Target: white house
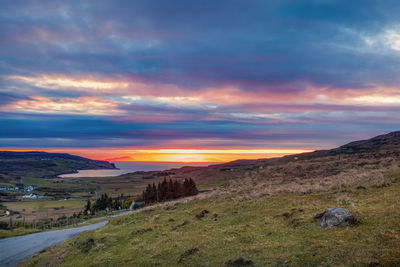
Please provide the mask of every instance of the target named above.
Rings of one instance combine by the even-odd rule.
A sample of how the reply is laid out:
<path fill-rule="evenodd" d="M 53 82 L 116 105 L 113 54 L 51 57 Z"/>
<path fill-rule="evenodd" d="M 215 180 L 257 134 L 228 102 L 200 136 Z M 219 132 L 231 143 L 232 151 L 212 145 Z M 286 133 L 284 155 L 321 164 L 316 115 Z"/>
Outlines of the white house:
<path fill-rule="evenodd" d="M 38 187 L 35 185 L 31 185 L 24 188 L 25 193 L 26 192 L 30 192 L 36 189 Z"/>
<path fill-rule="evenodd" d="M 33 193 L 29 194 L 24 194 L 22 197 L 22 198 L 35 199 L 39 197 L 35 194 L 31 194 Z"/>

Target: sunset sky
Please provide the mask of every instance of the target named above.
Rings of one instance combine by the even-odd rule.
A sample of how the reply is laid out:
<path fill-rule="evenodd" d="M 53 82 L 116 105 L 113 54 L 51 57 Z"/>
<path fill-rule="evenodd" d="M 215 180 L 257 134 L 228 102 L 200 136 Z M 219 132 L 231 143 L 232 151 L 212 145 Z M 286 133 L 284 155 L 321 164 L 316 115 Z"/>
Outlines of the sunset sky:
<path fill-rule="evenodd" d="M 101 1 L 22 1 L 1 1 L 0 7 L 0 150 L 35 150 L 65 152 L 97 159 L 146 161 L 220 162 L 243 158 L 262 158 L 332 147 L 400 129 L 400 1 L 275 0 L 263 1 L 151 1 Z"/>

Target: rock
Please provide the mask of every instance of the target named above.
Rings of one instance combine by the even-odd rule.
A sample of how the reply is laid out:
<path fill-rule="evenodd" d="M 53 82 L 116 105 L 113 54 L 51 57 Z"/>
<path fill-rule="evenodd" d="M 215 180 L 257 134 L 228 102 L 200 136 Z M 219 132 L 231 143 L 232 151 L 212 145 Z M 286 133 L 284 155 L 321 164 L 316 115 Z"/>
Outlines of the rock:
<path fill-rule="evenodd" d="M 315 216 L 316 219 L 320 218 L 320 223 L 322 227 L 328 227 L 328 228 L 340 226 L 347 223 L 351 225 L 355 225 L 359 223 L 359 222 L 353 214 L 349 211 L 345 209 L 341 208 L 329 208 L 328 210 L 323 213 L 319 214 Z"/>

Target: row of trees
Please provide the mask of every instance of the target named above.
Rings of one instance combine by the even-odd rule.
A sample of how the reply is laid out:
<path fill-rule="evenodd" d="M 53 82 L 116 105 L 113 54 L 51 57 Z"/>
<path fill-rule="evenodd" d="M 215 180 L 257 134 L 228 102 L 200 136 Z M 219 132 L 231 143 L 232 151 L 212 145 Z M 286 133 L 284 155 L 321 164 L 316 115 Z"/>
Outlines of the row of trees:
<path fill-rule="evenodd" d="M 190 196 L 198 194 L 198 190 L 196 185 L 194 181 L 190 178 L 189 179 L 185 179 L 183 183 L 178 182 L 177 180 L 173 181 L 171 179 L 168 181 L 164 178 L 163 182 L 159 182 L 157 187 L 154 182 L 153 184 L 148 184 L 148 185 L 145 191 L 143 191 L 143 199 L 146 204 L 156 202 L 160 202 L 178 198 L 181 197 Z"/>
<path fill-rule="evenodd" d="M 128 208 L 132 201 L 138 202 L 142 201 L 146 204 L 157 202 L 161 202 L 174 199 L 198 194 L 198 190 L 194 181 L 190 178 L 184 180 L 182 184 L 177 180 L 170 179 L 168 182 L 164 177 L 163 181 L 158 183 L 157 187 L 155 183 L 148 185 L 145 191 L 143 191 L 142 196 L 138 196 L 134 198 L 130 197 L 124 197 L 123 195 L 113 198 L 105 193 L 101 195 L 102 196 L 92 203 L 89 198 L 84 208 L 77 216 L 78 218 L 85 217 L 88 215 L 93 215 L 97 212 L 107 210 L 107 211 L 114 210 L 118 210 L 122 208 Z"/>
<path fill-rule="evenodd" d="M 100 198 L 99 198 L 92 204 L 90 200 L 88 198 L 86 205 L 84 209 L 84 214 L 93 214 L 97 211 L 106 210 L 116 210 L 121 209 L 122 205 L 122 200 L 123 196 L 122 195 L 118 197 L 113 199 L 110 195 L 110 197 L 105 193 L 103 194 L 102 194 Z"/>

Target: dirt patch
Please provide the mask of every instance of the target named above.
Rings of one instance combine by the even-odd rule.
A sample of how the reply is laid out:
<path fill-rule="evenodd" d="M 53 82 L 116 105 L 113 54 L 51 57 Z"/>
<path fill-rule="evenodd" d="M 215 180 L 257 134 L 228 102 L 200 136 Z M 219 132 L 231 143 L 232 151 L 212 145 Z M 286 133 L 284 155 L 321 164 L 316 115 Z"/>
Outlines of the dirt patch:
<path fill-rule="evenodd" d="M 313 218 L 315 220 L 319 220 L 323 217 L 326 212 L 325 210 L 324 212 L 316 214 Z"/>
<path fill-rule="evenodd" d="M 360 219 L 359 220 L 359 215 L 355 213 L 354 212 L 352 217 L 351 215 L 350 217 L 346 219 L 346 223 L 350 226 L 356 226 L 361 224 L 362 223 Z"/>
<path fill-rule="evenodd" d="M 143 234 L 147 232 L 153 231 L 153 228 L 149 227 L 151 228 L 148 228 L 138 229 L 131 232 L 131 235 L 134 235 Z"/>
<path fill-rule="evenodd" d="M 190 223 L 188 222 L 190 221 L 184 221 L 183 223 L 176 226 L 171 229 L 174 230 L 174 231 Z"/>
<path fill-rule="evenodd" d="M 217 221 L 218 214 L 216 213 L 214 213 L 213 216 L 213 220 L 216 221 Z"/>
<path fill-rule="evenodd" d="M 283 213 L 282 216 L 287 219 L 293 217 L 293 215 L 297 214 L 295 213 L 299 213 L 303 212 L 303 209 L 300 209 L 294 208 L 292 209 L 288 212 Z"/>
<path fill-rule="evenodd" d="M 200 250 L 197 248 L 192 248 L 188 250 L 183 253 L 180 257 L 178 261 L 178 263 L 181 263 L 185 258 L 198 252 Z"/>
<path fill-rule="evenodd" d="M 255 263 L 250 260 L 247 260 L 241 257 L 235 260 L 230 260 L 225 263 L 225 266 L 235 266 L 233 267 L 242 266 L 253 266 L 254 264 Z"/>
<path fill-rule="evenodd" d="M 58 266 L 67 255 L 68 253 L 68 251 L 64 250 L 60 252 L 53 256 L 49 259 L 49 266 Z"/>
<path fill-rule="evenodd" d="M 296 228 L 300 226 L 303 222 L 301 219 L 297 218 L 296 219 L 296 215 L 303 212 L 303 209 L 292 208 L 289 212 L 287 212 L 283 213 L 282 216 L 287 222 L 289 227 Z"/>
<path fill-rule="evenodd" d="M 204 210 L 202 211 L 194 217 L 198 218 L 196 219 L 200 219 L 204 217 L 206 217 L 204 216 L 210 212 L 208 210 Z"/>
<path fill-rule="evenodd" d="M 86 253 L 94 246 L 95 242 L 93 238 L 85 238 L 87 239 L 77 241 L 75 242 L 75 246 L 79 249 L 84 253 Z"/>

